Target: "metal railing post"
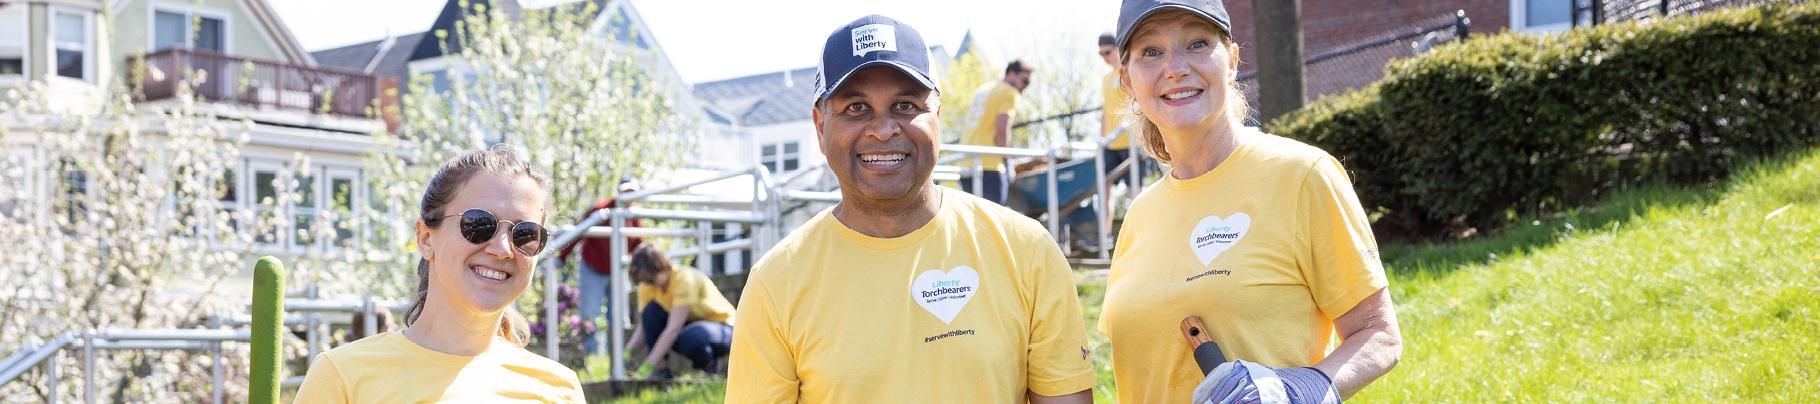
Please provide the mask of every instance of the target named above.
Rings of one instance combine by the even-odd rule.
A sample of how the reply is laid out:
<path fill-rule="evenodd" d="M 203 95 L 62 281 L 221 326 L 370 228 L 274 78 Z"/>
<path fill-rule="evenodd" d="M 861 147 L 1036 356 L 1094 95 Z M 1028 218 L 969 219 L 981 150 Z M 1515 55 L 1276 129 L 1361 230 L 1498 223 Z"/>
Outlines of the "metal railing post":
<path fill-rule="evenodd" d="M 713 271 L 710 265 L 710 255 L 708 251 L 708 247 L 711 243 L 711 226 L 710 222 L 704 221 L 697 221 L 696 226 L 698 250 L 696 260 L 696 267 L 706 272 L 706 274 L 712 275 Z"/>
<path fill-rule="evenodd" d="M 96 388 L 95 379 L 95 367 L 96 363 L 94 345 L 94 336 L 92 331 L 86 331 L 83 333 L 84 343 L 84 350 L 83 355 L 85 379 L 84 394 L 84 400 L 87 404 L 96 402 L 95 392 Z"/>
<path fill-rule="evenodd" d="M 363 294 L 363 312 L 364 320 L 362 325 L 363 329 L 363 336 L 373 336 L 376 331 L 376 307 L 371 294 Z"/>
<path fill-rule="evenodd" d="M 1105 167 L 1107 163 L 1104 159 L 1105 146 L 1095 141 L 1097 147 L 1094 151 L 1095 173 L 1094 190 L 1096 197 L 1095 217 L 1096 223 L 1096 240 L 1099 258 L 1107 258 L 1106 250 L 1110 213 L 1110 195 L 1108 191 L 1111 185 L 1106 182 Z"/>
<path fill-rule="evenodd" d="M 1047 171 L 1047 202 L 1048 222 L 1052 235 L 1056 241 L 1062 243 L 1064 252 L 1071 252 L 1071 244 L 1062 241 L 1063 237 L 1059 226 L 1058 207 L 1058 178 L 1056 149 L 1050 148 L 1045 158 L 1048 164 Z"/>
<path fill-rule="evenodd" d="M 544 266 L 544 301 L 546 357 L 552 360 L 559 360 L 560 354 L 557 341 L 558 327 L 558 308 L 556 304 L 556 299 L 558 284 L 558 272 L 561 268 L 555 264 L 554 260 L 549 260 Z"/>
<path fill-rule="evenodd" d="M 224 402 L 224 393 L 223 389 L 224 381 L 224 373 L 222 345 L 221 341 L 216 341 L 211 344 L 212 365 L 211 363 L 212 388 L 211 395 L 213 403 L 220 404 Z M 221 322 L 219 316 L 212 316 L 211 323 L 211 329 L 221 329 Z"/>
<path fill-rule="evenodd" d="M 1138 136 L 1134 135 L 1127 135 L 1128 146 L 1128 150 L 1131 154 L 1129 160 L 1132 164 L 1129 168 L 1129 176 L 1130 180 L 1128 184 L 1129 190 L 1127 194 L 1133 198 L 1142 190 L 1142 169 L 1144 162 L 1145 149 L 1141 147 L 1138 142 Z"/>
<path fill-rule="evenodd" d="M 49 386 L 48 403 L 55 404 L 59 402 L 60 396 L 58 387 L 61 377 L 60 361 L 61 353 L 61 347 L 53 346 L 48 344 L 44 347 L 55 350 L 49 358 L 48 363 Z"/>
<path fill-rule="evenodd" d="M 610 245 L 610 282 L 609 289 L 612 294 L 608 300 L 612 306 L 608 313 L 613 313 L 609 328 L 611 332 L 610 367 L 612 379 L 625 379 L 626 373 L 623 361 L 619 360 L 625 354 L 625 340 L 624 331 L 627 324 L 627 304 L 625 295 L 627 290 L 625 270 L 623 260 L 627 244 L 623 231 L 626 221 L 626 209 L 622 203 L 611 210 L 611 223 L 613 230 Z"/>
<path fill-rule="evenodd" d="M 972 155 L 973 162 L 972 185 L 970 189 L 973 194 L 977 196 L 984 196 L 982 179 L 983 175 L 982 157 L 976 153 Z"/>

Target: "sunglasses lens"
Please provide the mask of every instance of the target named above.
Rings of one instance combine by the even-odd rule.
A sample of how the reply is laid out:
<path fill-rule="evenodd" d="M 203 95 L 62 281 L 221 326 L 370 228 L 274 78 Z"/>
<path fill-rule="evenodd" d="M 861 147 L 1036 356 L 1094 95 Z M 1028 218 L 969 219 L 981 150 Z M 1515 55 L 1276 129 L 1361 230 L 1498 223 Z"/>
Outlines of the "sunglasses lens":
<path fill-rule="evenodd" d="M 490 240 L 497 231 L 497 219 L 488 211 L 477 209 L 470 209 L 463 213 L 460 225 L 460 232 L 466 240 L 476 244 L 482 244 Z"/>
<path fill-rule="evenodd" d="M 542 251 L 546 237 L 544 229 L 536 223 L 530 222 L 521 222 L 514 225 L 512 229 L 512 243 L 523 253 L 527 255 L 534 255 Z"/>

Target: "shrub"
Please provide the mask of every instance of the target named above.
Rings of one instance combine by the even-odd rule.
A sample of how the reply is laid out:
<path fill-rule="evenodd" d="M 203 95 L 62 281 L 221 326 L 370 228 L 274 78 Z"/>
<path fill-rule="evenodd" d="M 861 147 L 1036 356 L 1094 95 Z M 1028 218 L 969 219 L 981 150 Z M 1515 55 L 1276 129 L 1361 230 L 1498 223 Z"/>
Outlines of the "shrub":
<path fill-rule="evenodd" d="M 1820 4 L 1772 4 L 1641 23 L 1612 24 L 1545 36 L 1520 33 L 1483 35 L 1387 66 L 1384 80 L 1351 93 L 1324 98 L 1266 125 L 1267 131 L 1304 140 L 1337 155 L 1350 170 L 1367 207 L 1385 212 L 1379 229 L 1431 236 L 1453 224 L 1492 229 L 1519 213 L 1542 212 L 1582 202 L 1624 183 L 1657 180 L 1702 184 L 1723 177 L 1730 167 L 1782 151 L 1815 145 L 1820 129 Z"/>

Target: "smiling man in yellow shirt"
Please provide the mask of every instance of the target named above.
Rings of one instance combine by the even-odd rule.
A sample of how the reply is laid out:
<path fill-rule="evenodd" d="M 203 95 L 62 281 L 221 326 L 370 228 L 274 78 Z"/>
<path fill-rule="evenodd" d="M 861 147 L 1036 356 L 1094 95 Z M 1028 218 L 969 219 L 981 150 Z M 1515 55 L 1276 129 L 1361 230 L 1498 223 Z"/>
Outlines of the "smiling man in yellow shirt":
<path fill-rule="evenodd" d="M 929 73 L 929 53 L 914 28 L 875 14 L 836 29 L 825 44 L 813 114 L 822 150 L 841 185 L 842 202 L 811 219 L 767 253 L 753 269 L 738 305 L 726 400 L 733 403 L 826 402 L 1088 403 L 1094 380 L 1072 272 L 1055 243 L 1039 224 L 1006 208 L 932 183 L 940 121 L 936 81 Z"/>

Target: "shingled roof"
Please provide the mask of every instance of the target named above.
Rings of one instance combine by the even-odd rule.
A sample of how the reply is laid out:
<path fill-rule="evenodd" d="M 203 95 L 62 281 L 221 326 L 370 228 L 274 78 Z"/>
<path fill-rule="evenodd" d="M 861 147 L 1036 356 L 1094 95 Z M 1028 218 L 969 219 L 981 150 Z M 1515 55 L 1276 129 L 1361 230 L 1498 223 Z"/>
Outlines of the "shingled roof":
<path fill-rule="evenodd" d="M 376 75 L 392 77 L 403 83 L 408 81 L 410 56 L 425 36 L 425 32 L 421 32 L 401 36 L 312 52 L 312 55 L 320 65 L 361 71 Z"/>

